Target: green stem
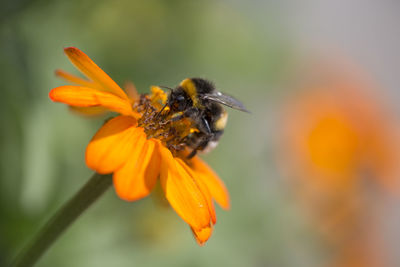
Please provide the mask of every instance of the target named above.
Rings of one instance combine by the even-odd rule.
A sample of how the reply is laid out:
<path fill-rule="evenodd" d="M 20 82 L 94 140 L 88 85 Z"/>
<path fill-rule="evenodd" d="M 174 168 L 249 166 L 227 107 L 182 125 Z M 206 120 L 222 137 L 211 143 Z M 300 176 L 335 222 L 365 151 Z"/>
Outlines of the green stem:
<path fill-rule="evenodd" d="M 34 238 L 17 257 L 12 266 L 19 267 L 33 266 L 52 244 L 56 240 L 60 237 L 63 232 L 89 207 L 111 186 L 112 182 L 111 175 L 102 175 L 95 173 L 85 185 L 75 195 L 75 196 L 62 206 L 50 219 L 43 227 L 39 233 Z"/>

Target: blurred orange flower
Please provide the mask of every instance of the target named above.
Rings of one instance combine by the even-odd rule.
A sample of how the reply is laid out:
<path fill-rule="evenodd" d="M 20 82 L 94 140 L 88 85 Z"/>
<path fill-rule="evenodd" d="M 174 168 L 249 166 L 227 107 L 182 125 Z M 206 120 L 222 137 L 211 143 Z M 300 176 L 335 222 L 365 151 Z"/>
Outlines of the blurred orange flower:
<path fill-rule="evenodd" d="M 312 225 L 317 228 L 333 257 L 333 266 L 382 266 L 383 259 L 380 254 L 380 244 L 373 218 L 376 201 L 373 197 L 381 187 L 386 191 L 397 192 L 399 168 L 397 163 L 399 147 L 399 132 L 388 113 L 384 112 L 377 99 L 367 93 L 372 86 L 363 79 L 357 79 L 354 70 L 347 70 L 330 73 L 312 84 L 307 84 L 308 90 L 297 95 L 290 101 L 285 110 L 282 144 L 282 164 L 286 173 L 293 178 L 294 189 L 299 196 L 303 208 L 311 218 Z"/>
<path fill-rule="evenodd" d="M 133 201 L 146 197 L 152 190 L 159 178 L 166 198 L 177 213 L 191 228 L 198 243 L 202 244 L 208 240 L 211 235 L 213 226 L 216 222 L 216 216 L 213 202 L 213 198 L 222 208 L 229 209 L 229 196 L 224 184 L 206 163 L 196 156 L 190 160 L 185 157 L 185 152 L 178 148 L 179 142 L 192 130 L 190 122 L 186 120 L 166 123 L 160 111 L 166 102 L 167 96 L 159 87 L 152 87 L 152 94 L 139 96 L 132 85 L 128 85 L 128 95 L 119 86 L 84 53 L 77 48 L 69 47 L 64 50 L 69 59 L 89 80 L 83 79 L 60 70 L 56 71 L 57 75 L 77 85 L 60 86 L 51 90 L 49 96 L 54 101 L 64 103 L 77 108 L 86 113 L 97 113 L 106 110 L 117 112 L 119 115 L 107 121 L 93 137 L 86 149 L 86 163 L 88 167 L 101 174 L 113 173 L 113 181 L 117 195 L 124 200 Z"/>
<path fill-rule="evenodd" d="M 332 189 L 350 188 L 359 182 L 358 178 L 366 176 L 371 177 L 388 190 L 396 190 L 399 180 L 393 175 L 398 167 L 396 163 L 397 153 L 393 148 L 399 146 L 398 137 L 398 129 L 373 97 L 369 97 L 366 91 L 370 86 L 359 81 L 339 77 L 335 80 L 316 85 L 313 90 L 309 90 L 305 93 L 297 96 L 289 103 L 285 118 L 285 148 L 297 171 L 304 175 L 298 175 L 310 179 L 320 187 Z"/>

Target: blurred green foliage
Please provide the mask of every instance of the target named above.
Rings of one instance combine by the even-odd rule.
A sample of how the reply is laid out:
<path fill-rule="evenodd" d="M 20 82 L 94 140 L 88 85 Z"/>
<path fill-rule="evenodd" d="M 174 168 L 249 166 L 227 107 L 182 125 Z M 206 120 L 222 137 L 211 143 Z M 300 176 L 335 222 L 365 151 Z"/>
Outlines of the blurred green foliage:
<path fill-rule="evenodd" d="M 195 76 L 205 77 L 214 81 L 218 88 L 239 98 L 253 111 L 252 116 L 230 110 L 230 121 L 218 148 L 211 154 L 204 157 L 227 184 L 232 198 L 232 210 L 228 212 L 218 209 L 218 220 L 214 234 L 205 247 L 198 247 L 185 223 L 170 209 L 160 205 L 156 198 L 152 197 L 133 203 L 123 202 L 111 190 L 74 224 L 40 261 L 38 266 L 284 266 L 300 266 L 307 254 L 295 245 L 299 231 L 294 212 L 290 212 L 276 173 L 271 153 L 273 120 L 269 106 L 274 107 L 278 88 L 291 61 L 291 49 L 275 10 L 256 2 L 251 7 L 237 1 L 166 1 L 94 0 L 50 1 L 46 0 L 20 1 L 9 0 L 1 2 L 0 23 L 0 69 L 1 73 L 0 130 L 0 266 L 10 260 L 58 207 L 68 199 L 84 184 L 91 174 L 84 164 L 84 148 L 105 118 L 89 119 L 71 114 L 64 105 L 52 103 L 47 96 L 50 89 L 66 83 L 54 78 L 54 70 L 58 68 L 77 73 L 62 52 L 63 47 L 76 46 L 86 53 L 120 85 L 129 80 L 133 81 L 140 92 L 147 92 L 150 85 L 164 85 L 173 87 L 184 78 Z"/>

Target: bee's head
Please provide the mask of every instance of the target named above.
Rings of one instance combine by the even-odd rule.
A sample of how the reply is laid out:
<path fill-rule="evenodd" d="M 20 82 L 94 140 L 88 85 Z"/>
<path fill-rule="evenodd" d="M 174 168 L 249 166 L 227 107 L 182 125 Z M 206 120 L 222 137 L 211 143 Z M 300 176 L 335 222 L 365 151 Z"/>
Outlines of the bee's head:
<path fill-rule="evenodd" d="M 185 110 L 193 105 L 193 103 L 191 99 L 185 91 L 180 87 L 177 88 L 172 90 L 171 90 L 168 97 L 167 104 L 170 107 L 171 111 L 176 112 L 184 111 Z"/>

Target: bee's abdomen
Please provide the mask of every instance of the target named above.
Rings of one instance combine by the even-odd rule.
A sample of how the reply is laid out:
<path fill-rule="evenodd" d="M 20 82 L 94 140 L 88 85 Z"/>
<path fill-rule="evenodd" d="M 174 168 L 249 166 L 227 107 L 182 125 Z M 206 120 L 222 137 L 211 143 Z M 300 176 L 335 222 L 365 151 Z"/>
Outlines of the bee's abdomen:
<path fill-rule="evenodd" d="M 213 130 L 218 131 L 224 130 L 226 126 L 228 118 L 228 114 L 224 109 L 223 111 L 220 115 L 215 121 L 213 125 Z"/>

